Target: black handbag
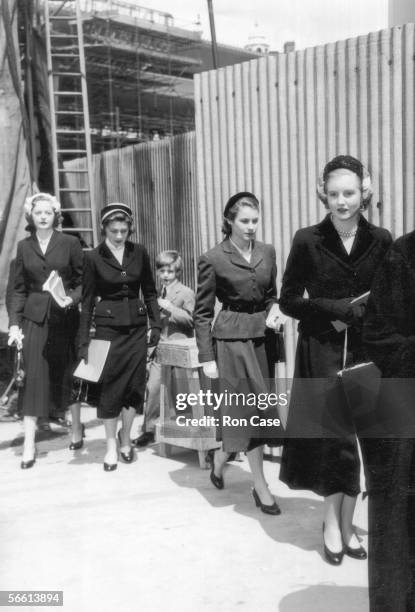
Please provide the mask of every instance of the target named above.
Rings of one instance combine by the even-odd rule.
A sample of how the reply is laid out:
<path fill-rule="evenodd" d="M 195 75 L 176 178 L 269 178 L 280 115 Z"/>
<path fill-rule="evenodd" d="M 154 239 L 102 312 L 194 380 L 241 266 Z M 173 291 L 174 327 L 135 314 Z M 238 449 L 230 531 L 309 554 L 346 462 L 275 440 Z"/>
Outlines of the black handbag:
<path fill-rule="evenodd" d="M 348 335 L 346 328 L 343 352 L 343 367 L 337 374 L 341 382 L 350 412 L 352 416 L 357 434 L 361 437 L 372 437 L 375 435 L 377 423 L 377 414 L 376 410 L 381 378 L 381 372 L 374 363 L 370 361 L 355 364 L 349 367 L 346 367 Z"/>
<path fill-rule="evenodd" d="M 16 349 L 14 355 L 13 372 L 12 377 L 6 388 L 0 397 L 0 420 L 2 421 L 15 420 L 21 417 L 19 409 L 18 395 L 20 390 L 24 384 L 25 374 L 23 364 L 22 349 Z"/>

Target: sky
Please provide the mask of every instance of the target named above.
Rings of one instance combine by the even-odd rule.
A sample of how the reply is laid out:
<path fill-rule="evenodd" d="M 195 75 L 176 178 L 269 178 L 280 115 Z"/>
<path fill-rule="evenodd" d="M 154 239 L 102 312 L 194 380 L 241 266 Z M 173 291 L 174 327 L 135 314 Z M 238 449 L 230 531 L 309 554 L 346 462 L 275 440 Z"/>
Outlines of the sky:
<path fill-rule="evenodd" d="M 248 38 L 256 31 L 265 36 L 272 49 L 281 51 L 285 41 L 295 41 L 297 50 L 308 47 L 353 37 L 387 27 L 388 0 L 213 0 L 217 42 L 242 47 L 248 42 Z M 199 16 L 204 39 L 210 39 L 208 8 L 207 0 L 138 0 L 138 5 L 171 13 L 178 27 L 194 28 Z"/>

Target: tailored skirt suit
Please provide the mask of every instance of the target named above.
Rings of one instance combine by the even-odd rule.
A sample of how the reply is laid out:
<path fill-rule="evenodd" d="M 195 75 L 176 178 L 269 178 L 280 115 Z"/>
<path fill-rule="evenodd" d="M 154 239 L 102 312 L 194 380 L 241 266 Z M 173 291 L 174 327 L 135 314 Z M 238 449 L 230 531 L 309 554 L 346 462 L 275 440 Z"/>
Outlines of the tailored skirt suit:
<path fill-rule="evenodd" d="M 193 313 L 195 302 L 195 296 L 194 291 L 177 280 L 167 287 L 166 297 L 172 304 L 171 311 L 161 310 L 161 333 L 160 340 L 174 340 L 194 337 Z M 144 409 L 143 432 L 154 432 L 157 420 L 160 414 L 161 365 L 158 359 L 158 349 L 157 347 L 148 368 L 147 395 Z M 178 367 L 172 367 L 172 396 L 179 392 L 189 392 L 188 385 L 184 384 L 187 379 L 187 369 Z"/>
<path fill-rule="evenodd" d="M 364 344 L 368 354 L 381 371 L 382 376 L 374 420 L 376 425 L 371 438 L 366 441 L 365 456 L 367 462 L 369 499 L 369 587 L 371 612 L 409 612 L 415 608 L 415 399 L 415 231 L 396 240 L 388 252 L 376 275 L 369 300 L 363 328 Z"/>
<path fill-rule="evenodd" d="M 246 261 L 229 240 L 224 241 L 200 257 L 198 265 L 198 285 L 194 315 L 195 332 L 200 362 L 216 360 L 219 373 L 219 381 L 211 381 L 215 391 L 232 393 L 244 394 L 239 401 L 223 401 L 219 415 L 214 413 L 215 418 L 219 416 L 218 439 L 222 441 L 224 450 L 229 452 L 250 450 L 265 443 L 274 446 L 280 444 L 282 432 L 279 426 L 261 427 L 251 425 L 250 417 L 279 418 L 275 404 L 261 409 L 253 402 L 247 402 L 246 397 L 273 391 L 275 363 L 278 359 L 275 332 L 267 329 L 265 324 L 267 313 L 277 299 L 276 286 L 276 257 L 274 247 L 255 240 L 250 263 Z M 249 425 L 225 426 L 225 417 L 238 419 L 246 418 Z M 212 327 L 216 298 L 222 305 Z"/>
<path fill-rule="evenodd" d="M 94 338 L 111 341 L 110 348 L 99 383 L 98 418 L 116 418 L 124 407 L 130 406 L 138 409 L 143 402 L 146 382 L 147 322 L 151 328 L 160 328 L 161 324 L 156 290 L 148 254 L 144 246 L 126 241 L 121 265 L 104 242 L 85 255 L 80 334 L 80 347 L 89 345 L 89 334 L 93 316 L 96 330 Z M 139 299 L 140 290 L 144 300 Z"/>
<path fill-rule="evenodd" d="M 375 272 L 382 261 L 391 242 L 389 231 L 373 226 L 361 215 L 352 251 L 348 254 L 328 215 L 321 223 L 298 231 L 295 235 L 283 278 L 279 307 L 286 314 L 299 320 L 295 366 L 281 467 L 280 478 L 293 489 L 308 489 L 324 497 L 339 492 L 355 497 L 360 491 L 359 480 L 360 466 L 353 417 L 337 373 L 342 368 L 345 332 L 337 332 L 331 323 L 335 320 L 348 321 L 347 340 L 347 366 L 365 361 L 361 337 L 363 309 L 351 319 L 345 317 L 351 300 L 370 290 Z"/>
<path fill-rule="evenodd" d="M 71 401 L 72 377 L 76 359 L 76 341 L 79 323 L 79 311 L 78 306 L 81 296 L 81 289 L 83 262 L 83 252 L 78 239 L 54 230 L 44 255 L 41 250 L 35 233 L 18 243 L 14 274 L 14 286 L 10 296 L 9 307 L 10 325 L 19 325 L 24 330 L 23 353 L 25 376 L 25 382 L 21 399 L 22 412 L 26 416 L 47 417 L 51 411 L 63 412 Z M 53 300 L 50 293 L 41 288 L 54 269 L 61 276 L 66 293 L 73 299 L 73 305 L 64 309 Z"/>

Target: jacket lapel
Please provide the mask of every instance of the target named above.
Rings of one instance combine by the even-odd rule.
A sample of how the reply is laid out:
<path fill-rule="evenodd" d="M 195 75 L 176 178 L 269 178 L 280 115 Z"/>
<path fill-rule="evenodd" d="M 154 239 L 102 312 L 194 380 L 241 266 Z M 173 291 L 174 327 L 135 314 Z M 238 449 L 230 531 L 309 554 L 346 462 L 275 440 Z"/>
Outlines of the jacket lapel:
<path fill-rule="evenodd" d="M 134 260 L 134 256 L 133 258 L 134 250 L 134 244 L 126 240 L 123 258 L 123 264 L 122 266 L 125 270 Z"/>
<path fill-rule="evenodd" d="M 168 290 L 168 295 L 167 299 L 169 299 L 174 305 L 178 294 L 180 294 L 182 286 L 184 286 L 178 281 L 176 281 L 176 282 L 170 290 L 169 292 Z"/>
<path fill-rule="evenodd" d="M 367 256 L 372 249 L 376 244 L 371 228 L 371 224 L 362 216 L 360 216 L 358 231 L 350 255 L 350 259 L 353 264 L 357 263 Z"/>
<path fill-rule="evenodd" d="M 61 235 L 58 231 L 55 230 L 52 234 L 45 255 L 45 257 L 47 257 L 51 251 L 55 248 L 60 241 Z"/>
<path fill-rule="evenodd" d="M 37 238 L 35 233 L 33 233 L 30 238 L 29 243 L 33 251 L 44 260 L 45 256 L 42 252 Z"/>
<path fill-rule="evenodd" d="M 233 264 L 239 267 L 251 269 L 253 267 L 259 264 L 263 257 L 263 250 L 256 242 L 252 251 L 251 259 L 250 263 L 244 259 L 244 258 L 234 246 L 228 238 L 223 241 L 222 246 L 223 250 L 227 255 L 230 259 Z"/>
<path fill-rule="evenodd" d="M 264 248 L 263 243 L 259 243 L 255 240 L 254 244 L 251 257 L 251 267 L 257 267 L 262 260 L 263 260 Z"/>
<path fill-rule="evenodd" d="M 323 221 L 317 226 L 320 234 L 320 246 L 326 253 L 346 267 L 350 267 L 349 262 L 349 257 L 333 224 L 330 219 L 330 215 L 327 215 Z"/>
<path fill-rule="evenodd" d="M 330 215 L 327 215 L 323 221 L 317 225 L 318 231 L 320 235 L 320 248 L 345 267 L 349 269 L 354 268 L 356 264 L 366 257 L 375 245 L 376 241 L 374 240 L 369 222 L 361 215 L 355 240 L 350 254 L 348 254 L 333 224 L 330 219 Z"/>
<path fill-rule="evenodd" d="M 110 250 L 105 243 L 105 241 L 102 241 L 98 247 L 98 251 L 104 262 L 111 266 L 112 267 L 118 270 L 122 270 L 122 267 L 113 255 Z M 125 252 L 124 255 L 125 257 Z"/>

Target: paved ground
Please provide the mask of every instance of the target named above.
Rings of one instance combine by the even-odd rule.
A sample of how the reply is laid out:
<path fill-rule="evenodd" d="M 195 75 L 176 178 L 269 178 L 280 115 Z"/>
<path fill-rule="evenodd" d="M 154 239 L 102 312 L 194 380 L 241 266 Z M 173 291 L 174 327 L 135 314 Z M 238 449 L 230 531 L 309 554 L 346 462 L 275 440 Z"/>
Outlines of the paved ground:
<path fill-rule="evenodd" d="M 83 415 L 87 433 L 84 449 L 75 453 L 68 450 L 68 435 L 57 427 L 52 434 L 43 434 L 38 441 L 38 459 L 33 469 L 25 471 L 19 469 L 22 437 L 22 423 L 0 423 L 0 543 L 0 590 L 34 589 L 64 590 L 64 611 L 140 612 L 224 612 L 239 610 L 245 612 L 331 611 L 364 612 L 368 611 L 366 562 L 345 558 L 341 567 L 332 567 L 323 561 L 321 542 L 322 500 L 307 492 L 294 492 L 278 481 L 278 463 L 265 462 L 267 478 L 284 511 L 280 517 L 267 516 L 255 508 L 250 490 L 251 480 L 246 460 L 231 463 L 225 473 L 225 489 L 219 492 L 210 484 L 208 472 L 199 468 L 196 453 L 177 449 L 170 459 L 157 456 L 157 444 L 139 452 L 133 465 L 120 464 L 114 473 L 103 472 L 104 430 L 89 407 Z M 366 544 L 366 504 L 359 501 L 355 521 Z M 37 608 L 19 607 L 20 611 Z M 133 433 L 138 430 L 138 418 Z"/>

